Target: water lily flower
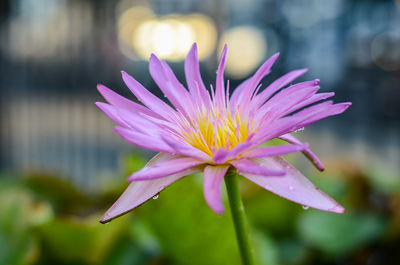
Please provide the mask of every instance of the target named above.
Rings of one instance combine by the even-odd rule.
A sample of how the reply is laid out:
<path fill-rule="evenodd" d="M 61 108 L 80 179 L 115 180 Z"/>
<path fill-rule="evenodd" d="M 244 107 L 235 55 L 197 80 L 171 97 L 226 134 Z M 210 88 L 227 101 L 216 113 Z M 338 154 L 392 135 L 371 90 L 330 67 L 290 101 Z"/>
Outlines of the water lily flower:
<path fill-rule="evenodd" d="M 224 206 L 221 200 L 221 183 L 228 170 L 236 170 L 241 176 L 282 197 L 305 206 L 331 212 L 344 213 L 343 207 L 316 187 L 282 156 L 294 152 L 303 152 L 319 170 L 324 170 L 323 165 L 307 144 L 294 137 L 291 133 L 317 121 L 343 112 L 352 104 L 348 102 L 336 104 L 329 100 L 335 93 L 317 93 L 320 88 L 318 79 L 290 85 L 293 81 L 306 72 L 307 69 L 294 70 L 279 78 L 262 90 L 260 82 L 270 71 L 279 54 L 275 54 L 258 69 L 255 74 L 242 83 L 229 96 L 229 80 L 226 84 L 223 76 L 227 55 L 227 46 L 223 50 L 216 77 L 216 82 L 209 93 L 200 75 L 196 44 L 194 44 L 185 61 L 184 67 L 188 90 L 180 83 L 166 62 L 151 54 L 149 65 L 150 74 L 171 104 L 168 104 L 151 93 L 126 72 L 122 72 L 122 77 L 126 85 L 142 104 L 135 103 L 119 95 L 102 85 L 98 85 L 98 90 L 110 104 L 99 102 L 95 104 L 118 125 L 114 130 L 127 141 L 139 147 L 158 152 L 145 167 L 129 176 L 130 184 L 121 196 L 104 215 L 100 222 L 105 223 L 139 206 L 179 179 L 196 172 L 204 172 L 204 193 L 205 199 L 210 208 L 219 214 L 224 213 Z M 262 146 L 267 142 L 277 137 L 288 143 L 280 146 Z"/>

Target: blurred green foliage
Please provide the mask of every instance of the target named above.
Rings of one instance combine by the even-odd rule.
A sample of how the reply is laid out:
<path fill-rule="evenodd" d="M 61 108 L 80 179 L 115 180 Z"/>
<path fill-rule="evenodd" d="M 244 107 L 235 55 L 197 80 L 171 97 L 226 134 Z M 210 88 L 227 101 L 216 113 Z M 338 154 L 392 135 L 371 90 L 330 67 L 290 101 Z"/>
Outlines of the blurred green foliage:
<path fill-rule="evenodd" d="M 151 200 L 133 212 L 104 225 L 98 222 L 102 214 L 117 198 L 126 186 L 125 177 L 133 171 L 140 169 L 146 162 L 145 158 L 133 154 L 125 156 L 120 176 L 112 183 L 108 183 L 96 194 L 85 193 L 58 177 L 37 173 L 22 177 L 0 177 L 0 265 L 56 264 L 109 265 L 148 264 L 199 265 L 240 264 L 234 231 L 227 202 L 225 215 L 217 215 L 208 208 L 203 197 L 201 174 L 186 177 L 162 192 L 157 200 Z M 303 171 L 316 185 L 342 203 L 347 209 L 347 214 L 340 215 L 313 210 L 303 210 L 301 206 L 283 199 L 243 179 L 240 185 L 251 229 L 251 239 L 253 243 L 257 264 L 262 265 L 349 264 L 397 264 L 400 238 L 400 191 L 394 187 L 383 189 L 384 184 L 377 184 L 377 176 L 370 176 L 343 161 L 337 161 L 326 167 L 332 169 L 322 174 L 312 169 Z M 297 165 L 303 162 L 294 156 L 290 160 Z M 223 197 L 226 203 L 226 194 L 223 188 Z"/>

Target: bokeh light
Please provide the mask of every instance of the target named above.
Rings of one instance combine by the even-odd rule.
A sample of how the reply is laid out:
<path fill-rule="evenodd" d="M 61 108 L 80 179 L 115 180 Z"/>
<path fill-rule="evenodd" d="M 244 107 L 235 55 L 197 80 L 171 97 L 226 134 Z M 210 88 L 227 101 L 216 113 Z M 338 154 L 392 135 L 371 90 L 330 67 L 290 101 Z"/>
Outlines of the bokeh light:
<path fill-rule="evenodd" d="M 142 21 L 148 19 L 155 17 L 155 15 L 151 9 L 147 7 L 143 6 L 135 6 L 129 8 L 121 14 L 118 20 L 118 34 L 119 46 L 122 53 L 127 57 L 134 60 L 140 59 L 134 52 L 132 48 L 132 39 L 135 31 Z"/>
<path fill-rule="evenodd" d="M 173 61 L 178 61 L 183 59 L 190 48 L 195 39 L 194 32 L 190 26 L 188 25 L 177 16 L 161 19 L 148 20 L 140 24 L 134 33 L 132 42 L 135 50 L 142 59 L 148 59 L 151 53 L 154 53 L 161 58 Z"/>
<path fill-rule="evenodd" d="M 223 46 L 227 43 L 229 51 L 226 68 L 227 73 L 235 78 L 242 78 L 246 76 L 254 70 L 265 58 L 267 50 L 267 42 L 262 32 L 258 28 L 247 26 L 239 26 L 231 29 L 224 33 L 221 39 L 219 51 L 221 51 Z"/>
<path fill-rule="evenodd" d="M 192 15 L 187 16 L 185 20 L 187 24 L 191 27 L 195 35 L 195 40 L 198 46 L 198 55 L 200 60 L 204 59 L 211 55 L 215 48 L 217 40 L 217 32 L 216 27 L 214 23 L 211 18 L 205 15 L 197 13 L 190 14 Z"/>
<path fill-rule="evenodd" d="M 207 58 L 214 51 L 217 38 L 217 33 L 215 25 L 210 18 L 202 14 L 198 14 L 194 13 L 186 16 L 179 14 L 171 14 L 167 16 L 157 17 L 149 7 L 141 6 L 134 6 L 121 13 L 118 22 L 118 28 L 119 44 L 121 52 L 127 57 L 133 60 L 147 60 L 151 53 L 155 53 L 159 58 L 174 61 L 180 61 L 184 59 L 192 44 L 196 42 L 199 48 L 199 60 Z"/>

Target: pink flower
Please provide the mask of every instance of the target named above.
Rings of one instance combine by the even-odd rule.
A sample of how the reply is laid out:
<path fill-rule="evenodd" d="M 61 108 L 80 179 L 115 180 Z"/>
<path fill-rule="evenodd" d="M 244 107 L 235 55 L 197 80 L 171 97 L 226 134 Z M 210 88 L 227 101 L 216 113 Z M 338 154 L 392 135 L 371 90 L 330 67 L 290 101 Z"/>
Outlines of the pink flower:
<path fill-rule="evenodd" d="M 143 169 L 132 174 L 128 179 L 131 183 L 122 195 L 104 215 L 101 222 L 107 222 L 133 209 L 155 196 L 166 187 L 185 176 L 200 171 L 204 171 L 204 195 L 208 206 L 217 213 L 223 213 L 224 209 L 220 194 L 221 183 L 228 169 L 236 169 L 240 175 L 268 190 L 287 199 L 309 207 L 343 214 L 344 208 L 331 198 L 317 188 L 294 167 L 280 156 L 295 152 L 303 152 L 315 165 L 318 169 L 323 170 L 323 165 L 306 144 L 289 134 L 321 119 L 344 112 L 352 103 L 343 103 L 335 104 L 331 101 L 322 101 L 334 95 L 334 93 L 317 93 L 319 80 L 307 81 L 285 87 L 308 70 L 303 69 L 290 72 L 276 80 L 259 94 L 260 82 L 270 71 L 279 54 L 274 55 L 262 65 L 254 75 L 238 86 L 230 97 L 229 92 L 229 82 L 225 85 L 223 74 L 226 61 L 227 46 L 223 51 L 217 74 L 215 87 L 210 94 L 203 83 L 200 75 L 196 44 L 194 44 L 185 61 L 185 74 L 189 91 L 179 82 L 165 61 L 161 61 L 153 54 L 150 58 L 149 69 L 154 80 L 173 106 L 172 107 L 151 93 L 132 77 L 123 71 L 122 77 L 127 86 L 143 105 L 135 103 L 119 95 L 102 85 L 98 85 L 98 90 L 110 104 L 98 102 L 95 104 L 119 125 L 113 129 L 124 139 L 137 146 L 159 152 Z M 284 139 L 289 144 L 278 146 L 260 147 L 260 145 L 274 138 Z"/>

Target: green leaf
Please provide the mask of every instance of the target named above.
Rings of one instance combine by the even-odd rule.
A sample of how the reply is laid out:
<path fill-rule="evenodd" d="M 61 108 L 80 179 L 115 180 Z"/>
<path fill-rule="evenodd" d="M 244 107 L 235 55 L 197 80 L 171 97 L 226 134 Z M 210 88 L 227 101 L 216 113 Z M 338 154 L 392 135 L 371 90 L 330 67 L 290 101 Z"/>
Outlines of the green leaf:
<path fill-rule="evenodd" d="M 298 220 L 298 232 L 301 238 L 308 244 L 329 254 L 345 254 L 360 248 L 372 241 L 378 239 L 385 232 L 386 220 L 377 215 L 360 213 L 342 214 L 343 215 L 312 210 L 301 215 Z"/>

